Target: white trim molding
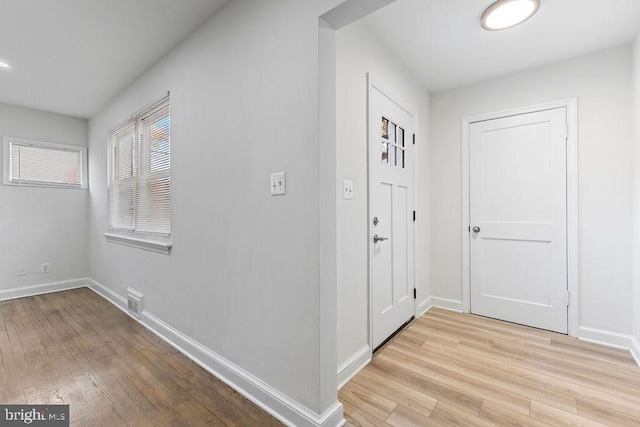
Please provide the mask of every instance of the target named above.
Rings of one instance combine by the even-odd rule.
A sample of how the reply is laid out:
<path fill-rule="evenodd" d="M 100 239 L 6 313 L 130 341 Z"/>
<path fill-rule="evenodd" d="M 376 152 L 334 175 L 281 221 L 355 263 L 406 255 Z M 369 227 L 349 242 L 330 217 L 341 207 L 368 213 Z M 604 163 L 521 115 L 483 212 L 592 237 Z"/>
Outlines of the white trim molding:
<path fill-rule="evenodd" d="M 640 342 L 635 336 L 631 336 L 631 344 L 630 351 L 635 360 L 639 367 L 640 367 Z"/>
<path fill-rule="evenodd" d="M 595 328 L 583 326 L 578 327 L 578 333 L 577 338 L 585 341 L 603 345 L 610 347 L 629 350 L 631 351 L 632 345 L 632 337 L 631 335 Z"/>
<path fill-rule="evenodd" d="M 169 255 L 172 246 L 171 242 L 160 241 L 140 238 L 138 237 L 124 235 L 111 233 L 104 233 L 103 235 L 108 242 L 115 243 L 163 254 Z"/>
<path fill-rule="evenodd" d="M 568 129 L 567 148 L 567 261 L 568 290 L 570 297 L 568 312 L 568 335 L 573 336 L 578 336 L 579 314 L 579 217 L 578 142 L 578 101 L 576 97 L 511 109 L 465 117 L 462 118 L 462 168 L 462 220 L 461 224 L 462 248 L 462 311 L 468 313 L 471 305 L 470 288 L 470 248 L 468 228 L 470 224 L 470 214 L 469 197 L 470 191 L 469 178 L 470 157 L 469 142 L 470 135 L 469 128 L 472 123 L 481 121 L 558 108 L 566 108 Z"/>
<path fill-rule="evenodd" d="M 84 287 L 86 287 L 90 279 L 86 278 L 79 279 L 75 279 L 49 283 L 16 288 L 0 290 L 0 301 L 8 300 L 45 294 Z"/>
<path fill-rule="evenodd" d="M 88 285 L 90 289 L 101 296 L 106 299 L 118 308 L 129 315 L 128 310 L 127 299 L 123 296 L 115 292 L 111 289 L 104 285 L 90 278 Z"/>
<path fill-rule="evenodd" d="M 147 328 L 180 352 L 267 412 L 288 426 L 317 427 L 335 427 L 344 424 L 342 406 L 341 402 L 336 402 L 322 414 L 317 414 L 282 393 L 242 368 L 194 340 L 145 310 L 138 321 Z M 127 311 L 126 299 L 112 290 L 94 280 L 90 280 L 90 288 L 126 313 Z"/>
<path fill-rule="evenodd" d="M 432 297 L 427 297 L 422 300 L 417 306 L 417 310 L 416 311 L 417 313 L 416 318 L 418 318 L 424 315 L 432 306 Z"/>
<path fill-rule="evenodd" d="M 440 308 L 448 310 L 463 313 L 463 302 L 461 301 L 443 298 L 431 296 L 424 304 L 428 307 L 424 310 L 423 314 L 433 307 Z"/>
<path fill-rule="evenodd" d="M 372 349 L 367 343 L 364 346 L 340 365 L 338 367 L 338 391 L 364 368 L 372 359 Z"/>
<path fill-rule="evenodd" d="M 632 335 L 609 331 L 590 327 L 580 326 L 577 331 L 578 332 L 577 337 L 581 340 L 611 347 L 630 351 L 637 365 L 640 367 L 640 343 L 636 337 Z"/>

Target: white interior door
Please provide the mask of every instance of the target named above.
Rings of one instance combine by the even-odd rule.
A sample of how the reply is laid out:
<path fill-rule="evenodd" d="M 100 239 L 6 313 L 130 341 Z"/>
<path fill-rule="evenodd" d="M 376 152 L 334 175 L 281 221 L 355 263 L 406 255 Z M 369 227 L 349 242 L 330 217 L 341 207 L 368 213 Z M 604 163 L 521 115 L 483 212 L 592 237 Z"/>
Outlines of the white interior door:
<path fill-rule="evenodd" d="M 369 127 L 370 191 L 370 248 L 372 303 L 372 345 L 375 349 L 414 315 L 413 204 L 413 151 L 414 117 L 372 84 L 369 95 L 369 110 L 370 116 Z"/>
<path fill-rule="evenodd" d="M 471 312 L 478 314 L 567 334 L 567 217 L 566 152 L 567 128 L 566 107 L 547 110 L 470 124 L 470 201 L 470 258 Z"/>

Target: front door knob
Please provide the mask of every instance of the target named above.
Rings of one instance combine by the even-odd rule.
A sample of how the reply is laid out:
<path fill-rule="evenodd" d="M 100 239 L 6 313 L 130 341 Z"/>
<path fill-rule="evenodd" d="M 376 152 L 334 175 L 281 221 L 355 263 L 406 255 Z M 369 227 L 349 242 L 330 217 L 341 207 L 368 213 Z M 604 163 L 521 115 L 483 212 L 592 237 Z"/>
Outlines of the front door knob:
<path fill-rule="evenodd" d="M 479 233 L 481 229 L 480 228 L 479 226 L 474 226 L 472 229 L 474 233 Z"/>
<path fill-rule="evenodd" d="M 388 240 L 388 238 L 384 237 L 379 237 L 377 234 L 373 236 L 373 241 L 374 243 L 378 243 L 380 241 Z"/>

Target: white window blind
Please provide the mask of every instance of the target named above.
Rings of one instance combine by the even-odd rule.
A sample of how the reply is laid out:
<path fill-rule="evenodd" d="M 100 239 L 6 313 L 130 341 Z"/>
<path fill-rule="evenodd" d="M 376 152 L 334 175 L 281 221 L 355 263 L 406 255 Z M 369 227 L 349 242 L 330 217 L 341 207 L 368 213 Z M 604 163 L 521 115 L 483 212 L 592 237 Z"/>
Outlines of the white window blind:
<path fill-rule="evenodd" d="M 44 186 L 75 188 L 87 188 L 86 169 L 86 148 L 75 146 L 38 141 L 35 141 L 12 137 L 3 137 L 3 144 L 4 166 L 3 183 L 9 185 Z"/>
<path fill-rule="evenodd" d="M 159 103 L 131 119 L 111 133 L 109 187 L 109 230 L 114 231 L 123 231 L 145 235 L 170 236 L 170 112 L 169 99 L 165 98 Z"/>

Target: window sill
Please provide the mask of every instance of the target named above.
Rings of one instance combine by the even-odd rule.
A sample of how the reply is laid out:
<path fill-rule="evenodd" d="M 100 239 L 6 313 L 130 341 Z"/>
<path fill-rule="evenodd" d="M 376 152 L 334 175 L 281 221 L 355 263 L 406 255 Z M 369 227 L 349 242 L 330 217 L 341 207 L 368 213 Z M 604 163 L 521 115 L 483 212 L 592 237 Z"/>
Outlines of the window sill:
<path fill-rule="evenodd" d="M 120 244 L 162 254 L 169 255 L 173 243 L 165 241 L 149 240 L 136 237 L 110 233 L 104 233 L 103 235 L 108 242 Z"/>
<path fill-rule="evenodd" d="M 27 187 L 50 188 L 62 189 L 83 190 L 87 190 L 88 186 L 84 184 L 80 185 L 50 183 L 24 182 L 20 182 L 12 181 L 4 178 L 2 184 L 6 186 L 21 187 Z"/>

